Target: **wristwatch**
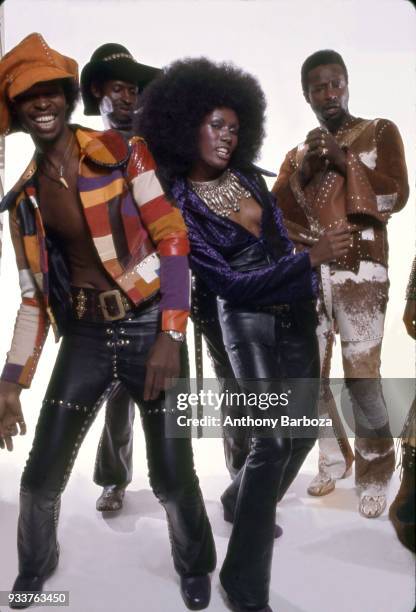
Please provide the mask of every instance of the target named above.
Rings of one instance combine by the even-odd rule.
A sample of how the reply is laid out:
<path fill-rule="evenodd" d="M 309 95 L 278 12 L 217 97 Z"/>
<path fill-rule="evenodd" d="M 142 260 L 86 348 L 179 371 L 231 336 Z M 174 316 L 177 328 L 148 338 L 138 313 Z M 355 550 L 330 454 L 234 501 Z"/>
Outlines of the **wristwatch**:
<path fill-rule="evenodd" d="M 186 336 L 184 333 L 173 330 L 165 330 L 162 332 L 170 336 L 170 338 L 176 342 L 181 342 L 181 343 L 185 341 Z"/>

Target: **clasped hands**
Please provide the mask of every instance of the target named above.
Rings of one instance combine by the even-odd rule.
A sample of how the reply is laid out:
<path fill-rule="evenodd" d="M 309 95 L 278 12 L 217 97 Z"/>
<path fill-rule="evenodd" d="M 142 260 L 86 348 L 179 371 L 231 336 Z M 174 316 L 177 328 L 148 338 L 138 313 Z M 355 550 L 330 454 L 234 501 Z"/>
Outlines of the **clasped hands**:
<path fill-rule="evenodd" d="M 346 169 L 346 155 L 344 151 L 338 144 L 332 134 L 324 128 L 320 127 L 313 130 L 308 133 L 305 141 L 306 152 L 303 158 L 299 169 L 299 173 L 302 185 L 306 185 L 317 172 L 321 171 L 326 167 L 332 167 L 344 176 Z"/>

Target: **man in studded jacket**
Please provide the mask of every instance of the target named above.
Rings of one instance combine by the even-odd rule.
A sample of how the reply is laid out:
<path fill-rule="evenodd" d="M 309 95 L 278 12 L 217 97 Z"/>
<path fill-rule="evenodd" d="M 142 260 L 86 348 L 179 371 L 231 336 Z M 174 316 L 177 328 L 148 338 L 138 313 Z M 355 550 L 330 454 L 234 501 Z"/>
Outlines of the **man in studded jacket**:
<path fill-rule="evenodd" d="M 339 331 L 347 390 L 343 395 L 346 408 L 352 407 L 355 424 L 356 483 L 360 494 L 359 510 L 364 517 L 376 517 L 382 513 L 386 504 L 386 488 L 394 469 L 394 449 L 380 382 L 380 358 L 389 283 L 387 273 L 388 258 L 387 223 L 391 215 L 404 207 L 408 196 L 407 174 L 402 141 L 396 125 L 385 119 L 367 120 L 352 116 L 348 109 L 348 72 L 342 57 L 334 51 L 323 49 L 306 58 L 301 71 L 303 93 L 321 125 L 307 134 L 305 142 L 289 151 L 282 165 L 273 190 L 283 211 L 289 233 L 300 249 L 313 243 L 324 229 L 345 225 L 352 231 L 351 246 L 346 256 L 331 264 L 321 266 L 321 297 L 318 304 L 319 318 L 318 334 L 323 378 L 328 379 L 335 332 Z M 331 413 L 336 430 L 320 437 L 319 473 L 308 488 L 310 495 L 326 495 L 335 488 L 335 480 L 349 474 L 354 457 L 337 413 L 329 385 L 323 384 L 320 404 L 322 413 Z"/>

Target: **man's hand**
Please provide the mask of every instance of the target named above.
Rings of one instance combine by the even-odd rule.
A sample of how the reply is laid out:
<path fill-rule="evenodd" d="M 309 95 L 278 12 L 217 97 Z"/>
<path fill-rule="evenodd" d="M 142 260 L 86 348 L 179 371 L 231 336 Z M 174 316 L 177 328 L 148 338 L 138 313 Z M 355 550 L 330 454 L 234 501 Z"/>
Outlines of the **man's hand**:
<path fill-rule="evenodd" d="M 325 167 L 325 160 L 320 156 L 319 151 L 315 150 L 311 150 L 307 147 L 306 153 L 304 155 L 298 171 L 299 179 L 301 187 L 303 188 L 306 186 L 316 173 L 323 171 Z"/>
<path fill-rule="evenodd" d="M 351 234 L 348 228 L 344 227 L 340 227 L 334 230 L 330 230 L 321 236 L 318 242 L 310 249 L 309 254 L 312 267 L 316 267 L 320 264 L 327 263 L 347 254 L 349 246 L 350 246 Z"/>
<path fill-rule="evenodd" d="M 416 339 L 416 300 L 407 299 L 405 310 L 403 316 L 403 320 L 408 334 L 414 339 Z"/>
<path fill-rule="evenodd" d="M 19 397 L 22 387 L 17 384 L 4 381 L 0 381 L 0 448 L 4 450 L 5 446 L 9 452 L 13 450 L 12 436 L 18 435 L 20 429 L 20 435 L 26 434 L 26 426 L 22 411 Z"/>
<path fill-rule="evenodd" d="M 144 389 L 144 400 L 154 400 L 158 398 L 162 390 L 170 388 L 174 383 L 174 379 L 178 378 L 180 373 L 180 343 L 170 338 L 169 334 L 160 333 L 150 351 L 146 364 L 146 373 Z"/>
<path fill-rule="evenodd" d="M 344 151 L 338 144 L 332 134 L 323 128 L 316 128 L 307 134 L 305 144 L 307 151 L 304 157 L 299 171 L 301 180 L 304 186 L 310 180 L 315 173 L 323 169 L 324 165 L 330 165 L 343 175 L 345 175 L 346 169 L 346 156 Z"/>

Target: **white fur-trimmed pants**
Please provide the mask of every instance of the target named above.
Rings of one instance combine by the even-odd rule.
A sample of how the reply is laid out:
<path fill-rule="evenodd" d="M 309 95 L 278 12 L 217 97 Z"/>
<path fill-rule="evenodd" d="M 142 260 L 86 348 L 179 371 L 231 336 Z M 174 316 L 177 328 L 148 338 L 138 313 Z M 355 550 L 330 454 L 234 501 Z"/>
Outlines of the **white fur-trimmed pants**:
<path fill-rule="evenodd" d="M 334 269 L 327 265 L 322 267 L 322 295 L 318 305 L 319 324 L 317 329 L 323 378 L 329 378 L 330 364 L 335 335 L 333 331 L 338 330 L 340 335 L 345 384 L 341 398 L 344 414 L 351 410 L 355 429 L 356 484 L 363 490 L 377 493 L 384 492 L 394 470 L 394 446 L 390 432 L 387 411 L 380 380 L 380 359 L 389 284 L 387 270 L 383 265 L 363 260 L 357 273 Z M 345 475 L 347 458 L 349 452 L 347 439 L 337 433 L 325 431 L 319 440 L 319 471 L 337 479 Z M 323 384 L 320 402 L 320 414 L 332 416 L 335 402 L 329 387 Z M 327 314 L 332 311 L 332 320 Z"/>

